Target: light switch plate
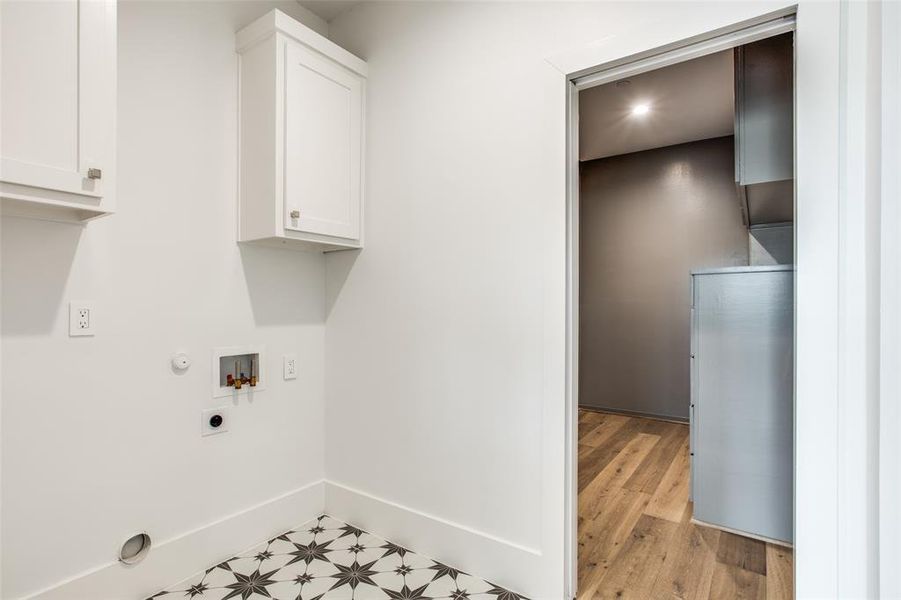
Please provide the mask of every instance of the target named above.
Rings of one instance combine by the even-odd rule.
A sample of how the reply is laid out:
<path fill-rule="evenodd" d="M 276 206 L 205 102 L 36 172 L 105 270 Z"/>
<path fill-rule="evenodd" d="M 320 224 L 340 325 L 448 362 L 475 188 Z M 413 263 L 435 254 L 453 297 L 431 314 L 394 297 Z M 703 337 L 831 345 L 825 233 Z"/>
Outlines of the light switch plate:
<path fill-rule="evenodd" d="M 283 356 L 283 370 L 284 380 L 292 380 L 297 378 L 297 359 L 295 354 L 288 354 Z"/>
<path fill-rule="evenodd" d="M 91 303 L 82 301 L 71 301 L 69 304 L 69 333 L 70 337 L 85 336 L 91 336 L 95 335 L 95 312 Z"/>

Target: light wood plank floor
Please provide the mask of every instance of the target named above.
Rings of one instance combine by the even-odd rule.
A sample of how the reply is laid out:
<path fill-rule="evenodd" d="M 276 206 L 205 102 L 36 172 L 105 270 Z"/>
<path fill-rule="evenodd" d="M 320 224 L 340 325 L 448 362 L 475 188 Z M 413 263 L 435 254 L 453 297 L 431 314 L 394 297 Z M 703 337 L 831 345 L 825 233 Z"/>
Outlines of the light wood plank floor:
<path fill-rule="evenodd" d="M 789 549 L 691 523 L 691 504 L 688 500 L 689 474 L 688 425 L 580 410 L 578 463 L 579 477 L 579 600 L 612 599 L 708 599 L 721 600 L 754 599 L 783 600 L 792 598 L 792 553 Z"/>

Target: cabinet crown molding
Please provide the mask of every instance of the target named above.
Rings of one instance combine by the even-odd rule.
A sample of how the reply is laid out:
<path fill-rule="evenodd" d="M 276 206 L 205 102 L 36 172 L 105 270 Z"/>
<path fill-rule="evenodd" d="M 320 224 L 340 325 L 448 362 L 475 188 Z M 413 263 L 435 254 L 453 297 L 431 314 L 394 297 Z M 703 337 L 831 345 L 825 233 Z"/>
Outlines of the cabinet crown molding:
<path fill-rule="evenodd" d="M 340 63 L 347 68 L 364 77 L 368 76 L 368 70 L 366 62 L 323 36 L 303 25 L 282 11 L 274 9 L 243 28 L 236 35 L 236 52 L 242 53 L 275 33 L 280 33 Z"/>

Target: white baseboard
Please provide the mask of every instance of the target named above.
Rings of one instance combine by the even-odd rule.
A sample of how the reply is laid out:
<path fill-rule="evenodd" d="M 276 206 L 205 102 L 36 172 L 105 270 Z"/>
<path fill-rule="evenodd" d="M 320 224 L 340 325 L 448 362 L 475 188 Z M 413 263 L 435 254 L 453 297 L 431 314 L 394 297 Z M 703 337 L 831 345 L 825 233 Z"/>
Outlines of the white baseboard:
<path fill-rule="evenodd" d="M 540 590 L 549 588 L 540 550 L 526 546 L 386 500 L 333 481 L 320 480 L 168 540 L 156 542 L 145 560 L 134 567 L 112 562 L 30 595 L 23 600 L 142 600 L 159 591 L 298 525 L 325 513 L 409 548 L 414 551 L 533 598 L 544 598 Z"/>
<path fill-rule="evenodd" d="M 423 555 L 532 598 L 542 598 L 541 590 L 548 589 L 548 581 L 542 581 L 546 565 L 542 564 L 541 551 L 413 509 L 330 480 L 325 480 L 326 513 Z"/>
<path fill-rule="evenodd" d="M 134 566 L 113 562 L 79 575 L 52 587 L 27 596 L 27 600 L 143 600 L 166 586 L 173 584 L 316 517 L 324 512 L 325 484 L 320 480 L 168 540 L 154 543 L 152 550 L 145 560 Z"/>

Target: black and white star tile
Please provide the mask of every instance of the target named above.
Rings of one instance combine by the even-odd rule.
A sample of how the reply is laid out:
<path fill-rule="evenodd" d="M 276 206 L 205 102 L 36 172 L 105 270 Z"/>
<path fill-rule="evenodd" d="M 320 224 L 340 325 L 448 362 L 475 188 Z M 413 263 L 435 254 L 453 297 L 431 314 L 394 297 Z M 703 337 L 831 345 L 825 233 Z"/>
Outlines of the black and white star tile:
<path fill-rule="evenodd" d="M 208 569 L 202 573 L 151 597 L 151 599 L 173 600 L 180 598 L 199 600 L 256 600 L 266 598 L 274 600 L 528 600 L 522 596 L 425 557 L 328 516 L 321 517 Z"/>

